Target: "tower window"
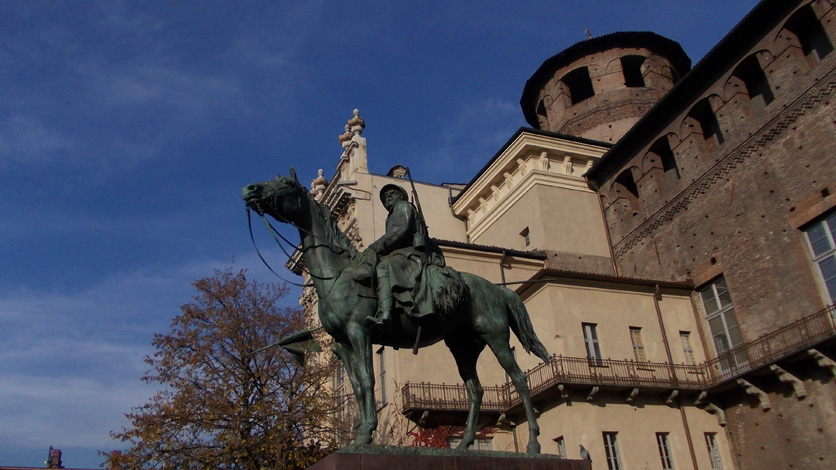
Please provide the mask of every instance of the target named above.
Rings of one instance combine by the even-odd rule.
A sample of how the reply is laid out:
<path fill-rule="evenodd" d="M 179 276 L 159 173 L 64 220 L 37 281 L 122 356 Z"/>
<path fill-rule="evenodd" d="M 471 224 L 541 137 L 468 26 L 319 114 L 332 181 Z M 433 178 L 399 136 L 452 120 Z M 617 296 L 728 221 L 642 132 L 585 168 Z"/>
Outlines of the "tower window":
<path fill-rule="evenodd" d="M 639 208 L 638 188 L 633 178 L 631 170 L 627 169 L 620 174 L 616 179 L 614 184 L 617 196 L 615 197 L 623 197 L 628 201 L 633 215 L 638 214 Z"/>
<path fill-rule="evenodd" d="M 594 90 L 587 67 L 581 67 L 570 72 L 563 77 L 562 82 L 568 87 L 572 105 L 576 104 L 590 97 L 594 96 Z"/>
<path fill-rule="evenodd" d="M 794 34 L 798 39 L 801 45 L 802 50 L 806 56 L 811 57 L 817 62 L 833 51 L 833 46 L 826 33 L 821 23 L 810 5 L 809 4 L 797 11 L 785 24 L 785 28 Z"/>
<path fill-rule="evenodd" d="M 537 108 L 538 128 L 542 130 L 548 130 L 548 117 L 546 108 L 544 100 L 540 100 L 538 104 Z"/>
<path fill-rule="evenodd" d="M 688 115 L 699 123 L 700 129 L 706 141 L 714 141 L 717 145 L 722 144 L 724 140 L 719 124 L 707 98 L 705 98 L 694 105 Z"/>
<path fill-rule="evenodd" d="M 679 169 L 674 155 L 670 147 L 667 137 L 662 137 L 653 144 L 650 149 L 650 152 L 656 155 L 661 161 L 666 180 L 668 186 L 672 186 L 676 184 L 680 178 Z"/>
<path fill-rule="evenodd" d="M 774 96 L 764 73 L 755 55 L 752 55 L 742 61 L 733 74 L 743 82 L 749 95 L 751 103 L 755 110 L 759 111 L 774 100 Z"/>
<path fill-rule="evenodd" d="M 620 59 L 621 60 L 622 70 L 626 87 L 645 87 L 645 84 L 641 69 L 646 57 L 640 56 L 632 55 L 630 56 L 625 56 Z"/>

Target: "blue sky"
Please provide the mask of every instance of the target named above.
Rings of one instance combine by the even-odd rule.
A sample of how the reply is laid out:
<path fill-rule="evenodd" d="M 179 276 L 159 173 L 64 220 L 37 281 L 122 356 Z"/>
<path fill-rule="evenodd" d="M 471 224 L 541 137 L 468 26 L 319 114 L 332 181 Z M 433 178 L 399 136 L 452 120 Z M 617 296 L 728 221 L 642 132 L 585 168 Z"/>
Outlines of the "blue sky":
<path fill-rule="evenodd" d="M 366 120 L 370 171 L 382 173 L 398 163 L 410 166 L 416 179 L 429 182 L 467 182 L 525 121 L 518 105 L 525 82 L 545 59 L 591 34 L 601 35 L 617 31 L 653 31 L 679 42 L 695 63 L 755 5 L 755 0 L 655 1 L 406 2 L 162 1 L 63 1 L 7 0 L 0 2 L 0 420 L 0 465 L 43 466 L 49 445 L 63 449 L 66 467 L 97 467 L 101 460 L 95 451 L 121 448 L 107 433 L 127 424 L 122 414 L 145 402 L 154 390 L 141 382 L 153 332 L 166 332 L 171 319 L 192 296 L 191 282 L 227 265 L 249 269 L 252 278 L 273 281 L 250 244 L 240 189 L 248 183 L 269 179 L 295 165 L 303 182 L 309 182 L 321 167 L 330 180 L 341 151 L 337 138 L 355 107 Z M 265 253 L 275 266 L 283 264 L 283 254 L 268 248 Z"/>

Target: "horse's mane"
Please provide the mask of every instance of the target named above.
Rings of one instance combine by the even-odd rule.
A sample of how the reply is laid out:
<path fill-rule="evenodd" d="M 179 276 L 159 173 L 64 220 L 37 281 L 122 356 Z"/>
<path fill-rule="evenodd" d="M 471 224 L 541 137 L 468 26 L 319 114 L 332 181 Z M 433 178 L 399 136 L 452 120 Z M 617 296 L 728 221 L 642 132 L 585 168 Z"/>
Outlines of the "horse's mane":
<path fill-rule="evenodd" d="M 317 202 L 305 188 L 300 185 L 300 191 L 307 199 L 314 210 L 313 213 L 319 217 L 326 229 L 326 233 L 328 238 L 328 242 L 346 251 L 352 258 L 357 255 L 358 251 L 347 236 L 339 227 L 331 211 L 328 207 Z"/>

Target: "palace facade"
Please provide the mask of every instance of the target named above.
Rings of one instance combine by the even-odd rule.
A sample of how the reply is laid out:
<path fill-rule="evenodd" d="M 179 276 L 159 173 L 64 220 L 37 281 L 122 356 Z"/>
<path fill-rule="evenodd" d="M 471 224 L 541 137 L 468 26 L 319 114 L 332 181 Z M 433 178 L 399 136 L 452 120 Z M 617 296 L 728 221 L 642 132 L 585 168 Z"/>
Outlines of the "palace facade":
<path fill-rule="evenodd" d="M 594 469 L 650 468 L 695 469 L 834 468 L 836 439 L 836 333 L 833 304 L 836 293 L 836 117 L 829 100 L 836 98 L 836 11 L 832 0 L 763 0 L 695 66 L 677 43 L 647 31 L 614 33 L 577 43 L 546 60 L 525 84 L 520 105 L 530 127 L 517 130 L 467 185 L 414 183 L 431 235 L 439 241 L 449 265 L 514 289 L 524 301 L 538 335 L 553 356 L 547 364 L 527 355 L 512 336 L 520 366 L 525 369 L 540 418 L 542 451 L 578 459 L 581 445 L 590 452 Z M 380 425 L 375 438 L 381 443 L 407 444 L 412 432 L 463 424 L 468 402 L 453 360 L 443 343 L 418 352 L 377 348 L 375 366 Z M 386 175 L 369 173 L 362 118 L 356 112 L 340 139 L 344 149 L 331 182 L 319 177 L 311 184 L 318 200 L 332 208 L 343 229 L 360 249 L 383 235 L 386 212 L 377 196 L 382 185 L 395 183 L 412 192 L 404 167 L 394 166 Z M 479 448 L 522 451 L 528 436 L 518 396 L 490 352 L 481 355 L 478 369 L 485 391 Z M 308 289 L 300 301 L 315 319 L 316 294 Z M 342 375 L 334 378 L 334 387 L 350 389 Z M 301 273 L 298 257 L 288 265 Z"/>

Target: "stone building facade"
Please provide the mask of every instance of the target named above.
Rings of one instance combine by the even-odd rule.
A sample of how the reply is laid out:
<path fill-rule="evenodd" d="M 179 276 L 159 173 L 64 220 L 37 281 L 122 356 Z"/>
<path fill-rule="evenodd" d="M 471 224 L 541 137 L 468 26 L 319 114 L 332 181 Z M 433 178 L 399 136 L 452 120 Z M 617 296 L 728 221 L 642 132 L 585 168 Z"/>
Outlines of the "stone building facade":
<path fill-rule="evenodd" d="M 581 42 L 545 61 L 525 86 L 520 106 L 531 127 L 517 130 L 467 185 L 414 183 L 432 236 L 439 241 L 449 265 L 515 289 L 524 301 L 539 337 L 554 356 L 547 364 L 519 353 L 539 412 L 543 451 L 578 459 L 580 445 L 591 453 L 594 468 L 670 468 L 685 469 L 832 468 L 836 429 L 836 331 L 832 304 L 836 295 L 836 162 L 828 146 L 836 136 L 836 118 L 829 104 L 836 86 L 836 12 L 830 0 L 764 0 L 694 67 L 677 43 L 650 33 L 616 33 Z M 467 402 L 453 361 L 443 344 L 419 352 L 376 348 L 376 391 L 380 399 L 378 443 L 404 444 L 419 430 L 463 423 Z M 383 234 L 386 213 L 376 196 L 383 185 L 395 182 L 411 192 L 404 167 L 396 166 L 385 175 L 369 173 L 363 120 L 357 111 L 340 138 L 344 150 L 332 180 L 315 179 L 316 199 L 330 206 L 353 241 L 362 249 Z M 488 431 L 478 445 L 511 452 L 529 437 L 517 398 L 492 355 L 483 354 L 477 367 L 485 390 L 482 421 Z M 316 295 L 306 291 L 302 301 L 314 318 Z M 337 376 L 333 385 L 347 389 L 347 379 Z"/>

